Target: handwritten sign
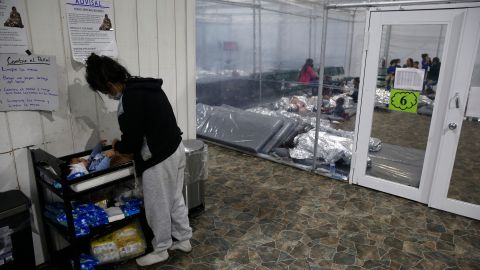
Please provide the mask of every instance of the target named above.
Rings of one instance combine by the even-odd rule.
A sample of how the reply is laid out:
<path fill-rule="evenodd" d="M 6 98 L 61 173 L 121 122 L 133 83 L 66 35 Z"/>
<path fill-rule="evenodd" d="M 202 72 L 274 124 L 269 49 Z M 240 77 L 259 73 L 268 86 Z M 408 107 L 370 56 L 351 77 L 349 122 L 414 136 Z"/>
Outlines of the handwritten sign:
<path fill-rule="evenodd" d="M 390 92 L 390 98 L 389 109 L 404 112 L 416 113 L 417 111 L 419 96 L 419 92 L 417 91 L 400 90 L 396 89 L 392 89 Z"/>
<path fill-rule="evenodd" d="M 2 54 L 0 57 L 0 111 L 25 110 L 41 110 L 52 111 L 58 109 L 58 92 L 57 77 L 55 57 L 51 56 L 30 55 L 30 56 L 10 54 Z"/>

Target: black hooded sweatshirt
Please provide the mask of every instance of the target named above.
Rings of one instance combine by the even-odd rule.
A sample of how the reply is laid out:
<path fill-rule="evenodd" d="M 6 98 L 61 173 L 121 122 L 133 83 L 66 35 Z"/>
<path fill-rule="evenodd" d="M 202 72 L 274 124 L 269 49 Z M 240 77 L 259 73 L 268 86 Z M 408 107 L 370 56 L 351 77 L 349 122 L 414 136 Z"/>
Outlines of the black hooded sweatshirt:
<path fill-rule="evenodd" d="M 133 77 L 128 79 L 123 94 L 122 99 L 123 113 L 119 115 L 118 120 L 121 132 L 122 132 L 121 141 L 117 142 L 115 146 L 115 150 L 121 153 L 128 154 L 134 154 L 137 172 L 141 173 L 145 170 L 165 160 L 175 152 L 179 145 L 182 139 L 182 133 L 177 124 L 175 116 L 171 105 L 166 95 L 162 89 L 163 79 L 158 79 Z M 150 159 L 144 161 L 140 154 L 144 138 L 152 155 Z"/>

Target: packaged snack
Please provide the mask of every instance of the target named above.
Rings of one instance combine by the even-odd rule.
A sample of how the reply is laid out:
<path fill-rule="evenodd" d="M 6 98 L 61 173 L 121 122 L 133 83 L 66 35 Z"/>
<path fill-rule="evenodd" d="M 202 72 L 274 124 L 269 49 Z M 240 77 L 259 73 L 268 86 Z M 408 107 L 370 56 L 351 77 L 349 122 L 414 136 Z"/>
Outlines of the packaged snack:
<path fill-rule="evenodd" d="M 109 234 L 96 239 L 92 240 L 91 245 L 91 252 L 98 260 L 100 264 L 117 262 L 135 257 L 145 252 L 146 248 L 146 243 L 140 226 L 138 222 L 134 222 Z"/>

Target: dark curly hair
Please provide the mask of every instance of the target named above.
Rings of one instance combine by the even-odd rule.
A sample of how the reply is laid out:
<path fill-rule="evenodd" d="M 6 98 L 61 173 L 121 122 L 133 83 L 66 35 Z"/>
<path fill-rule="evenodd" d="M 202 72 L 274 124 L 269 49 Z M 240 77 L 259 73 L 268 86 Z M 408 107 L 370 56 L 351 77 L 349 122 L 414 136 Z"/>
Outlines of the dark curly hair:
<path fill-rule="evenodd" d="M 86 62 L 86 73 L 85 77 L 89 85 L 92 90 L 102 92 L 100 93 L 108 94 L 108 83 L 112 83 L 125 82 L 131 76 L 127 69 L 116 61 L 111 58 L 107 56 L 100 56 L 94 53 L 92 53 L 88 58 Z"/>

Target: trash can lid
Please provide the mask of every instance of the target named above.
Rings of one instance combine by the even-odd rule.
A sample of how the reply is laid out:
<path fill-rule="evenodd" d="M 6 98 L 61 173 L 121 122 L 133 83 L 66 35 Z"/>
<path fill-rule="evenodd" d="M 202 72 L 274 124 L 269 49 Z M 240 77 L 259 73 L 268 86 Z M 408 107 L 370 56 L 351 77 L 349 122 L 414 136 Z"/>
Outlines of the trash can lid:
<path fill-rule="evenodd" d="M 203 141 L 194 139 L 189 139 L 191 140 L 184 140 L 183 143 L 185 148 L 185 152 L 188 153 L 189 153 L 201 150 L 203 149 L 204 145 Z"/>
<path fill-rule="evenodd" d="M 4 192 L 0 192 L 0 220 L 8 217 L 28 210 L 30 206 L 30 200 L 19 190 L 12 190 Z"/>

